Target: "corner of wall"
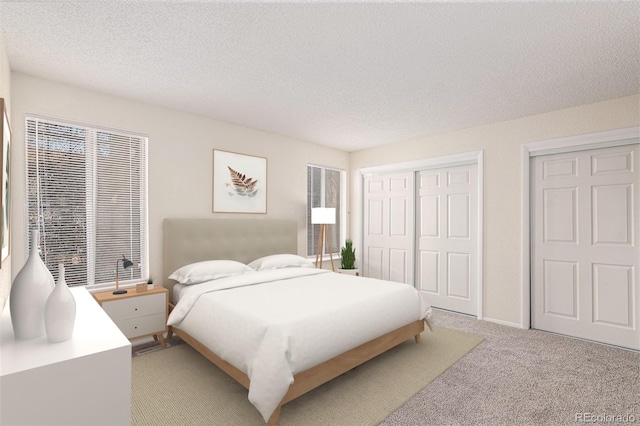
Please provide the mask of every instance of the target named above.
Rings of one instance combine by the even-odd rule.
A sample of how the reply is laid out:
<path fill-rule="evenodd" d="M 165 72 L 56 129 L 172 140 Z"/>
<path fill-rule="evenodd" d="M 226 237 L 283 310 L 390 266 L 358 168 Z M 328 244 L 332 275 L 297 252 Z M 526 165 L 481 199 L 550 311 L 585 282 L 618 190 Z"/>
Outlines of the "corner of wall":
<path fill-rule="evenodd" d="M 0 97 L 5 99 L 6 104 L 10 121 L 11 121 L 11 98 L 10 94 L 11 76 L 11 72 L 6 45 L 2 29 L 2 23 L 0 19 Z M 0 312 L 2 312 L 10 292 L 12 272 L 11 265 L 11 255 L 9 255 L 0 266 Z"/>

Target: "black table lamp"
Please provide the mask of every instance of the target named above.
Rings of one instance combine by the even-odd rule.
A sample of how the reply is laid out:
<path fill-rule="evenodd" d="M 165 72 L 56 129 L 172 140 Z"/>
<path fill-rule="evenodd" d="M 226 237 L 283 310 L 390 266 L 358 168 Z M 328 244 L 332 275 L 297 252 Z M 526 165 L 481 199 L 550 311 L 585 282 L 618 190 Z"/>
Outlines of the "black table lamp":
<path fill-rule="evenodd" d="M 113 292 L 113 294 L 126 294 L 128 290 L 119 290 L 119 282 L 118 273 L 119 269 L 118 266 L 119 262 L 123 262 L 123 269 L 127 269 L 132 266 L 133 266 L 133 262 L 129 260 L 123 255 L 122 254 L 122 259 L 118 259 L 116 263 L 116 291 Z"/>

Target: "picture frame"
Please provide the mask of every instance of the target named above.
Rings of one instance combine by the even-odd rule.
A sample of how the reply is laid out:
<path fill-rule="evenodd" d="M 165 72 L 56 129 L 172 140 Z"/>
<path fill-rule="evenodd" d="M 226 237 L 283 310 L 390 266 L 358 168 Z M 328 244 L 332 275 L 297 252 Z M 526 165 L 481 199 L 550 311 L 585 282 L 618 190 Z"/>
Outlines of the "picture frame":
<path fill-rule="evenodd" d="M 0 172 L 0 245 L 1 249 L 0 264 L 0 269 L 10 253 L 10 235 L 11 225 L 10 203 L 11 199 L 10 188 L 10 170 L 11 164 L 10 160 L 11 146 L 11 132 L 6 103 L 4 98 L 0 98 L 0 112 L 2 116 L 2 127 L 0 131 L 0 138 L 2 142 L 2 148 L 0 154 L 0 163 L 1 167 Z"/>
<path fill-rule="evenodd" d="M 213 149 L 213 204 L 212 208 L 214 213 L 234 213 L 267 214 L 267 158 L 228 151 Z"/>

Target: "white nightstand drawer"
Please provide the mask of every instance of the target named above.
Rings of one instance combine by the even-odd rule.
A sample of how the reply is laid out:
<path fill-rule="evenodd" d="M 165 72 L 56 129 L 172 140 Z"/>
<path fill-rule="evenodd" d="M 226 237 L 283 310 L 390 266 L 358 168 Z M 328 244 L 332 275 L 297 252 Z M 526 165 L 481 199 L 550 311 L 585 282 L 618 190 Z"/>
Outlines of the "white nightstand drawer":
<path fill-rule="evenodd" d="M 153 314 L 161 313 L 164 317 L 166 310 L 166 295 L 164 294 L 154 294 L 142 296 L 125 298 L 118 300 L 109 301 L 102 304 L 102 307 L 113 320 L 118 323 L 122 320 L 141 317 Z"/>
<path fill-rule="evenodd" d="M 165 313 L 161 313 L 137 318 L 115 321 L 117 325 L 126 337 L 130 338 L 162 332 L 164 332 L 166 328 L 165 317 Z"/>
<path fill-rule="evenodd" d="M 144 289 L 139 292 L 137 288 L 130 288 L 126 294 L 115 294 L 111 291 L 94 293 L 94 297 L 125 336 L 131 340 L 146 336 L 153 335 L 160 342 L 162 346 L 167 347 L 162 334 L 168 330 L 166 325 L 168 302 L 168 289 L 157 286 L 151 289 Z"/>

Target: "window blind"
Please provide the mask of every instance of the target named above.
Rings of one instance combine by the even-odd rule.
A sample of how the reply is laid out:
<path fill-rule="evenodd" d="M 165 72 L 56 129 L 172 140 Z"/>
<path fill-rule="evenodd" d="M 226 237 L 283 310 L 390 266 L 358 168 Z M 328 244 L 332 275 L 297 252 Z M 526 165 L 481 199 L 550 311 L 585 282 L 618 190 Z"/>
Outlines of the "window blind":
<path fill-rule="evenodd" d="M 342 239 L 340 234 L 341 228 L 342 211 L 341 200 L 342 182 L 343 180 L 341 175 L 345 173 L 344 171 L 308 165 L 307 194 L 307 256 L 316 255 L 320 225 L 311 225 L 311 209 L 315 207 L 332 207 L 336 209 L 336 223 L 329 225 L 327 229 L 331 245 L 331 251 L 334 255 L 339 252 L 342 243 Z M 323 255 L 329 255 L 329 247 L 324 246 L 324 251 Z"/>
<path fill-rule="evenodd" d="M 57 277 L 57 263 L 65 264 L 65 277 L 68 285 L 109 285 L 115 281 L 117 265 L 121 284 L 129 280 L 138 281 L 148 276 L 147 201 L 147 137 L 34 117 L 26 117 L 27 218 L 30 229 L 39 229 L 41 255 L 48 269 Z M 125 271 L 117 261 L 124 255 L 135 265 Z"/>

